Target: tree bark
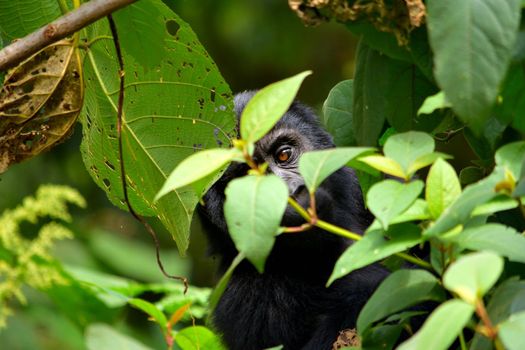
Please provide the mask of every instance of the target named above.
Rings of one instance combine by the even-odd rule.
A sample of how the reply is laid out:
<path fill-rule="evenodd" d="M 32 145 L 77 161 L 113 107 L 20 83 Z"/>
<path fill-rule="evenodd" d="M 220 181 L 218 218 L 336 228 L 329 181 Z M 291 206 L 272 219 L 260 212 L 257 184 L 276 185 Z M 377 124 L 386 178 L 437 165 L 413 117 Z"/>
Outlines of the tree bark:
<path fill-rule="evenodd" d="M 138 0 L 91 0 L 72 11 L 21 39 L 15 41 L 0 51 L 0 71 L 2 71 L 15 66 L 41 49 L 71 34 L 109 14 Z"/>

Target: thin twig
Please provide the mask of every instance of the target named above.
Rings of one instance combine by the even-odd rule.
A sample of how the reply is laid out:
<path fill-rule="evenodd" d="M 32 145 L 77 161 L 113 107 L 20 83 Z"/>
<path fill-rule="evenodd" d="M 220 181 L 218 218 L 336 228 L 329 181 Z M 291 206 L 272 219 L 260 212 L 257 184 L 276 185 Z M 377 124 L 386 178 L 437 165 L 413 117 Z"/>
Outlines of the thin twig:
<path fill-rule="evenodd" d="M 120 47 L 116 26 L 111 15 L 107 15 L 114 42 L 120 68 L 119 75 L 120 82 L 118 103 L 117 116 L 117 134 L 120 163 L 120 173 L 122 181 L 122 185 L 124 200 L 130 213 L 140 222 L 142 223 L 154 241 L 155 247 L 157 264 L 165 277 L 182 281 L 184 285 L 184 294 L 186 294 L 189 286 L 187 278 L 185 277 L 171 275 L 167 273 L 162 263 L 160 256 L 160 247 L 157 235 L 153 229 L 145 219 L 136 213 L 132 206 L 128 196 L 126 176 L 123 153 L 122 138 L 122 116 L 124 97 L 124 76 L 125 78 L 124 64 Z"/>
<path fill-rule="evenodd" d="M 130 4 L 138 0 L 92 0 L 83 4 L 79 8 L 69 12 L 61 17 L 21 39 L 15 41 L 0 51 L 0 72 L 17 65 L 22 61 L 43 48 L 74 33 L 84 27 L 112 13 L 117 10 Z"/>

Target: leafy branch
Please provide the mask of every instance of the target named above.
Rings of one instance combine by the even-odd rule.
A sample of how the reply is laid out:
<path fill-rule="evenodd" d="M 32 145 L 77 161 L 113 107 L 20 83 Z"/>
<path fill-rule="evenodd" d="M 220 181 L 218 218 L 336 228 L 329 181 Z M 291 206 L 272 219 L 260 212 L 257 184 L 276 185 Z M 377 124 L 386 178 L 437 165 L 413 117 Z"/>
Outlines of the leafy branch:
<path fill-rule="evenodd" d="M 86 26 L 110 14 L 119 9 L 138 1 L 136 0 L 93 0 L 85 3 L 76 9 L 72 11 L 21 39 L 14 41 L 0 51 L 0 71 L 2 71 L 15 66 L 41 49 L 51 44 L 72 34 Z"/>

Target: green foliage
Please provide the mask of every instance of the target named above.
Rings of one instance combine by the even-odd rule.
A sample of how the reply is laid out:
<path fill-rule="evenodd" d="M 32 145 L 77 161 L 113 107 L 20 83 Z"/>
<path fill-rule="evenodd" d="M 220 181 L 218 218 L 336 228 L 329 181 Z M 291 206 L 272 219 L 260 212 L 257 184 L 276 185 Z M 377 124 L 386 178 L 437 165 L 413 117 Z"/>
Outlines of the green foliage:
<path fill-rule="evenodd" d="M 301 84 L 306 77 L 312 73 L 311 71 L 306 71 L 289 78 L 283 80 L 269 85 L 257 92 L 247 104 L 242 113 L 240 125 L 240 134 L 242 139 L 249 143 L 254 143 L 264 136 L 286 112 L 293 101 Z"/>
<path fill-rule="evenodd" d="M 146 284 L 84 268 L 72 267 L 65 269 L 48 252 L 56 240 L 67 238 L 72 234 L 55 220 L 72 221 L 65 203 L 86 205 L 76 192 L 58 187 L 45 187 L 15 210 L 4 212 L 0 218 L 0 321 L 4 321 L 11 298 L 24 302 L 23 283 L 45 292 L 73 322 L 72 330 L 80 335 L 86 326 L 86 348 L 148 348 L 126 330 L 96 323 L 112 321 L 116 310 L 133 306 L 149 317 L 169 348 L 174 342 L 182 349 L 223 349 L 218 336 L 204 326 L 189 326 L 189 304 L 192 317 L 204 319 L 218 302 L 235 268 L 246 258 L 261 272 L 278 234 L 285 235 L 315 226 L 356 241 L 340 255 L 327 284 L 371 263 L 383 263 L 394 271 L 379 287 L 360 313 L 357 326 L 363 349 L 393 347 L 413 316 L 421 316 L 421 312 L 405 310 L 428 300 L 439 303 L 419 331 L 409 337 L 398 349 L 446 349 L 459 337 L 462 348 L 483 349 L 499 348 L 522 349 L 525 324 L 524 282 L 525 246 L 523 204 L 525 197 L 525 124 L 523 116 L 525 93 L 523 1 L 464 0 L 427 0 L 424 25 L 417 27 L 411 18 L 389 18 L 390 11 L 364 12 L 344 25 L 360 37 L 354 79 L 340 82 L 329 93 L 323 107 L 323 122 L 338 146 L 384 146 L 380 154 L 369 148 L 350 147 L 306 153 L 300 160 L 300 171 L 312 199 L 324 180 L 344 165 L 356 167 L 366 203 L 376 220 L 362 236 L 326 222 L 316 216 L 315 208 L 301 208 L 288 197 L 288 189 L 281 179 L 267 173 L 267 164 L 256 164 L 252 158 L 256 142 L 269 132 L 292 102 L 309 70 L 261 89 L 247 105 L 240 120 L 240 135 L 236 135 L 231 93 L 216 66 L 188 24 L 159 0 L 143 0 L 114 13 L 123 53 L 126 82 L 122 132 L 123 152 L 119 155 L 116 127 L 119 73 L 113 41 L 106 20 L 98 21 L 81 32 L 85 71 L 86 95 L 82 119 L 83 129 L 82 153 L 88 171 L 114 204 L 124 209 L 120 161 L 124 161 L 131 205 L 142 215 L 157 217 L 171 233 L 181 253 L 188 247 L 190 222 L 199 199 L 232 161 L 244 162 L 251 168 L 247 176 L 231 181 L 226 191 L 225 215 L 233 241 L 240 252 L 213 292 L 193 287 L 183 296 L 182 286 L 168 283 Z M 60 13 L 58 2 L 36 0 L 0 1 L 0 46 L 56 18 Z M 145 251 L 121 240 L 95 233 L 88 240 L 94 256 L 116 272 L 147 281 L 152 269 L 140 265 Z M 306 220 L 303 226 L 288 228 L 279 226 L 288 201 Z M 42 218 L 52 218 L 29 240 L 23 220 L 35 224 Z M 444 144 L 453 138 L 461 146 L 445 151 L 458 156 L 451 164 L 445 161 Z M 430 248 L 430 264 L 409 251 L 417 246 Z M 422 269 L 402 269 L 399 258 L 417 265 Z M 470 340 L 462 335 L 466 326 L 476 333 Z M 151 292 L 161 298 L 153 302 L 141 297 Z M 185 274 L 190 268 L 183 262 L 176 268 Z M 362 6 L 378 6 L 389 2 L 364 2 Z M 382 180 L 382 173 L 399 178 Z M 127 262 L 126 255 L 137 259 Z"/>
<path fill-rule="evenodd" d="M 352 148 L 341 148 L 309 152 L 302 156 L 299 163 L 299 170 L 302 177 L 304 178 L 305 184 L 311 194 L 315 193 L 317 189 L 326 178 L 336 171 L 341 168 L 353 159 L 361 155 L 366 152 L 369 152 L 373 148 L 356 147 Z"/>
<path fill-rule="evenodd" d="M 331 89 L 323 105 L 322 112 L 322 120 L 323 124 L 329 133 L 333 136 L 335 144 L 340 147 L 345 146 L 355 146 L 357 142 L 354 135 L 353 114 L 352 106 L 353 94 L 353 80 L 346 80 L 340 82 Z"/>
<path fill-rule="evenodd" d="M 263 176 L 256 176 L 252 175 L 231 181 L 226 188 L 226 200 L 224 206 L 224 212 L 231 236 L 239 252 L 243 253 L 250 262 L 262 273 L 266 259 L 272 249 L 276 236 L 279 232 L 279 224 L 286 208 L 288 193 L 288 189 L 284 181 L 275 175 Z"/>
<path fill-rule="evenodd" d="M 56 241 L 72 237 L 71 231 L 57 221 L 71 222 L 71 217 L 67 209 L 67 204 L 74 204 L 84 208 L 86 204 L 82 196 L 76 191 L 68 187 L 47 185 L 39 188 L 35 196 L 25 198 L 20 206 L 12 210 L 5 210 L 0 217 L 0 327 L 5 326 L 7 317 L 12 311 L 8 303 L 14 298 L 25 304 L 26 299 L 21 288 L 24 284 L 36 289 L 48 289 L 57 284 L 67 284 L 68 281 L 52 256 L 50 250 Z M 21 226 L 25 221 L 36 226 L 40 220 L 50 218 L 52 221 L 41 226 L 38 231 L 26 232 L 21 232 Z M 26 235 L 36 234 L 35 238 L 27 240 Z"/>
<path fill-rule="evenodd" d="M 198 150 L 229 145 L 234 131 L 235 119 L 232 111 L 231 92 L 221 76 L 216 66 L 197 39 L 191 28 L 159 0 L 140 1 L 117 12 L 114 16 L 121 37 L 128 37 L 122 44 L 123 58 L 126 71 L 126 82 L 122 132 L 124 160 L 131 204 L 138 213 L 149 216 L 156 215 L 173 236 L 182 254 L 186 251 L 192 214 L 200 194 L 189 188 L 174 190 L 155 203 L 154 197 L 176 165 Z M 86 102 L 82 118 L 83 130 L 82 150 L 84 161 L 94 180 L 108 195 L 114 204 L 124 208 L 118 146 L 116 136 L 116 116 L 119 80 L 119 68 L 107 21 L 100 21 L 87 28 L 85 36 L 90 44 L 85 60 Z M 140 40 L 125 33 L 130 27 L 137 33 L 148 33 L 148 39 Z"/>
<path fill-rule="evenodd" d="M 394 313 L 426 300 L 441 301 L 445 299 L 445 294 L 443 288 L 439 285 L 439 280 L 427 271 L 417 270 L 399 270 L 388 276 L 378 289 L 374 293 L 360 314 L 357 323 L 358 330 L 362 334 L 375 322 L 380 320 Z"/>
<path fill-rule="evenodd" d="M 513 0 L 498 2 L 487 0 L 480 1 L 470 0 L 458 2 L 451 0 L 437 1 L 428 1 L 428 18 L 429 40 L 434 53 L 435 73 L 435 78 L 444 92 L 447 99 L 462 120 L 479 133 L 490 115 L 491 109 L 496 100 L 500 84 L 505 76 L 512 55 L 520 20 L 520 0 Z"/>

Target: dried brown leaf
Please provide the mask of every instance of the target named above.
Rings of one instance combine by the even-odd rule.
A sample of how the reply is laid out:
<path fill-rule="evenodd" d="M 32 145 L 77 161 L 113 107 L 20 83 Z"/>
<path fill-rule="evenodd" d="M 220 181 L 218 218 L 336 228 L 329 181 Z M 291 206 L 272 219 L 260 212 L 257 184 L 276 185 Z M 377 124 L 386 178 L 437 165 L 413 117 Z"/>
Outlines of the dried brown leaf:
<path fill-rule="evenodd" d="M 5 83 L 0 92 L 0 173 L 6 170 L 9 165 L 32 157 L 52 147 L 69 136 L 81 110 L 83 99 L 83 86 L 81 64 L 78 52 L 72 39 L 65 39 L 49 46 L 34 55 L 9 72 L 5 79 Z"/>

